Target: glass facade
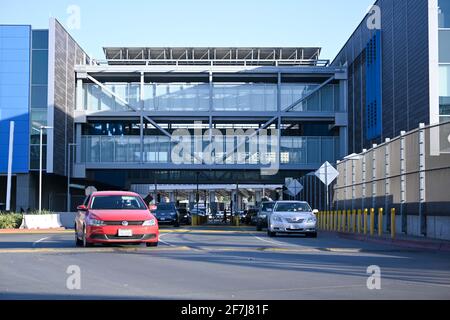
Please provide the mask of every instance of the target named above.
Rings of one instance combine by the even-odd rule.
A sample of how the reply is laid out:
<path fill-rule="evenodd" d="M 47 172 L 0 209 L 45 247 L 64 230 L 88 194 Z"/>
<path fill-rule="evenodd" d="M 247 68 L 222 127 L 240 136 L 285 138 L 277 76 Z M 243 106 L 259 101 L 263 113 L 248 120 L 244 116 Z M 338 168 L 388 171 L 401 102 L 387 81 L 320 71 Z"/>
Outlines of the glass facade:
<path fill-rule="evenodd" d="M 154 163 L 167 164 L 172 162 L 171 155 L 172 149 L 179 143 L 171 141 L 169 137 L 163 136 L 145 136 L 143 142 L 143 151 L 141 159 L 141 142 L 139 136 L 82 136 L 81 158 L 81 162 L 89 164 L 104 163 Z M 302 165 L 319 165 L 326 161 L 334 162 L 338 159 L 339 141 L 337 137 L 324 137 L 320 136 L 316 137 L 289 137 L 283 136 L 281 139 L 281 164 Z M 272 159 L 275 155 L 270 145 L 267 149 L 261 150 L 254 145 L 250 145 L 247 141 L 245 145 L 245 152 L 242 148 L 245 160 L 232 159 L 230 158 L 222 163 L 227 164 L 258 164 L 265 163 L 262 158 L 266 159 Z M 222 142 L 222 150 L 215 153 L 216 159 L 222 159 L 227 153 L 234 149 L 238 144 L 238 138 L 233 138 L 228 140 L 224 138 Z M 183 164 L 192 164 L 196 163 L 195 156 L 202 157 L 202 154 L 194 152 L 194 156 L 188 161 Z M 195 151 L 194 142 L 194 137 L 191 138 L 191 150 Z M 203 148 L 207 147 L 208 143 L 203 143 Z M 264 156 L 261 152 L 265 152 Z"/>
<path fill-rule="evenodd" d="M 273 112 L 277 111 L 278 88 L 276 84 L 248 83 L 198 83 L 172 83 L 144 84 L 144 100 L 142 105 L 140 99 L 140 83 L 105 83 L 106 87 L 128 103 L 134 109 L 143 109 L 149 111 L 178 111 L 182 112 L 193 111 L 209 111 L 222 111 Z M 293 104 L 311 93 L 319 85 L 302 83 L 286 84 L 282 83 L 280 88 L 281 104 L 282 109 L 292 106 L 294 111 L 332 111 L 339 110 L 339 85 L 328 85 L 317 92 L 298 105 Z M 85 83 L 83 87 L 83 94 L 82 109 L 90 111 L 125 111 L 129 110 L 123 102 L 95 84 Z"/>
<path fill-rule="evenodd" d="M 439 28 L 450 28 L 450 1 L 446 0 L 439 0 L 438 4 L 439 8 Z"/>
<path fill-rule="evenodd" d="M 48 74 L 48 30 L 32 30 L 32 59 L 31 82 L 31 95 L 30 108 L 31 112 L 30 139 L 30 169 L 35 170 L 39 169 L 39 144 L 40 126 L 47 126 Z M 44 129 L 43 134 L 43 167 L 46 168 L 46 160 L 45 162 L 47 140 L 46 137 L 47 132 Z"/>
<path fill-rule="evenodd" d="M 438 5 L 439 3 L 439 64 L 440 62 L 439 71 L 439 97 L 440 105 L 439 109 L 441 121 L 448 121 L 450 114 L 450 1 L 446 0 L 439 0 Z"/>
<path fill-rule="evenodd" d="M 15 26 L 1 25 L 0 28 L 0 173 L 7 173 L 9 142 L 9 129 L 11 120 L 15 122 L 14 140 L 13 173 L 24 173 L 28 172 L 29 164 L 29 104 L 30 79 L 30 58 L 31 26 Z"/>

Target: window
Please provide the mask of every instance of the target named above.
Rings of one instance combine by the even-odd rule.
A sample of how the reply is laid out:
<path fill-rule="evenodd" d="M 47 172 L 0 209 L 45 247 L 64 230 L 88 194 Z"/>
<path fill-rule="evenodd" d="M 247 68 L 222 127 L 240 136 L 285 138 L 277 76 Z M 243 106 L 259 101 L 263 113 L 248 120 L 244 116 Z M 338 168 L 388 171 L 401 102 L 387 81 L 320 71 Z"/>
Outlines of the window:
<path fill-rule="evenodd" d="M 274 212 L 310 212 L 312 211 L 310 207 L 307 203 L 301 202 L 279 202 L 281 203 L 277 203 L 274 209 Z"/>
<path fill-rule="evenodd" d="M 97 196 L 93 197 L 91 205 L 91 209 L 102 210 L 124 210 L 122 209 L 131 210 L 145 210 L 146 206 L 140 198 L 133 196 L 124 196 L 119 195 L 115 196 Z"/>
<path fill-rule="evenodd" d="M 439 0 L 438 7 L 439 5 L 439 28 L 450 28 L 450 2 L 447 0 Z"/>

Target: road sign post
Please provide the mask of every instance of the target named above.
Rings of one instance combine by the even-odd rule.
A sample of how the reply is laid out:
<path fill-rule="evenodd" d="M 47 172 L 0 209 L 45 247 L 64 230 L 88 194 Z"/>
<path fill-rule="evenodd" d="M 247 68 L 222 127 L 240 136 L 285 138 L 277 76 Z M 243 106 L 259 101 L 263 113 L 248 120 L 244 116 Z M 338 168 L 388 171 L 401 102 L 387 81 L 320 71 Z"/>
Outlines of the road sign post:
<path fill-rule="evenodd" d="M 337 170 L 328 162 L 325 162 L 315 173 L 316 177 L 320 179 L 325 185 L 326 191 L 326 210 L 330 210 L 329 188 L 330 184 L 337 178 L 339 174 Z"/>

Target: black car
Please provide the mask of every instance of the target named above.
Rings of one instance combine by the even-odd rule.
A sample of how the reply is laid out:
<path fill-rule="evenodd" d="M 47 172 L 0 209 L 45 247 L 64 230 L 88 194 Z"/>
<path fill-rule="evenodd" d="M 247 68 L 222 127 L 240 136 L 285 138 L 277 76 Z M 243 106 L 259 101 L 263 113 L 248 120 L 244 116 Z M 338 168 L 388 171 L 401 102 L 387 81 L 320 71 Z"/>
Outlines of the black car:
<path fill-rule="evenodd" d="M 152 210 L 152 214 L 155 216 L 158 221 L 158 224 L 162 225 L 165 224 L 170 224 L 174 226 L 175 227 L 179 227 L 180 223 L 180 214 L 176 207 L 175 203 L 161 203 L 157 204 L 156 209 Z"/>
<path fill-rule="evenodd" d="M 245 222 L 248 225 L 256 225 L 257 221 L 257 217 L 258 211 L 257 209 L 250 209 L 246 211 Z"/>
<path fill-rule="evenodd" d="M 264 228 L 268 226 L 268 219 L 274 207 L 275 203 L 276 202 L 270 201 L 264 201 L 266 202 L 262 202 L 260 206 L 257 214 L 257 218 L 256 227 L 257 231 L 261 231 L 263 227 Z"/>
<path fill-rule="evenodd" d="M 190 225 L 192 223 L 191 216 L 189 212 L 186 208 L 178 208 L 178 211 L 180 215 L 180 223 L 183 224 Z"/>

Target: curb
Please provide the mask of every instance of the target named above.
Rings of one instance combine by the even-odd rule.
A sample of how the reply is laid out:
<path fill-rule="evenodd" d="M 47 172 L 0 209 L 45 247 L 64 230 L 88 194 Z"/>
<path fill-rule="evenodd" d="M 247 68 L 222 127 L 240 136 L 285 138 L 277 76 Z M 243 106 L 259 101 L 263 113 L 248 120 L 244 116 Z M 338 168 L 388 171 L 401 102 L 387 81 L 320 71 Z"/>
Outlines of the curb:
<path fill-rule="evenodd" d="M 3 234 L 36 234 L 61 233 L 66 233 L 73 230 L 62 228 L 56 228 L 54 229 L 0 229 L 0 235 Z"/>
<path fill-rule="evenodd" d="M 425 240 L 400 239 L 396 239 L 380 238 L 362 235 L 356 234 L 337 232 L 329 232 L 327 233 L 335 234 L 341 238 L 360 241 L 364 241 L 374 243 L 394 246 L 415 249 L 426 250 L 444 252 L 450 252 L 450 242 L 436 240 L 436 241 L 424 239 Z"/>

